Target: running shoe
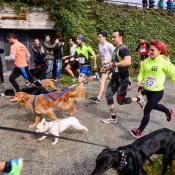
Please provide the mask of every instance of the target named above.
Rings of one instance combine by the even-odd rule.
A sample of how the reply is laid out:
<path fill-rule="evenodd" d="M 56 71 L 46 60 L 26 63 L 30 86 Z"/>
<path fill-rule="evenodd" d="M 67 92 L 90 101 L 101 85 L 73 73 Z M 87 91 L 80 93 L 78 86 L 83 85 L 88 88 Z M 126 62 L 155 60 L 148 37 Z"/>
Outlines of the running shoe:
<path fill-rule="evenodd" d="M 12 168 L 10 172 L 8 173 L 4 173 L 4 175 L 20 175 L 21 172 L 23 167 L 23 162 L 22 158 L 20 159 L 14 160 L 10 160 L 10 161 Z"/>
<path fill-rule="evenodd" d="M 175 111 L 171 106 L 169 109 L 170 115 L 165 116 L 167 117 L 167 121 L 170 122 L 172 118 L 172 117 L 175 113 Z"/>
<path fill-rule="evenodd" d="M 142 137 L 142 134 L 140 130 L 138 129 L 134 129 L 130 130 L 130 132 L 136 139 L 137 137 L 137 139 Z"/>
<path fill-rule="evenodd" d="M 110 117 L 102 120 L 103 122 L 107 124 L 111 123 L 115 124 L 118 123 L 118 120 L 116 115 L 110 115 Z"/>
<path fill-rule="evenodd" d="M 100 102 L 100 100 L 96 97 L 91 97 L 90 100 L 91 101 L 94 103 L 95 103 L 99 104 Z"/>
<path fill-rule="evenodd" d="M 142 109 L 146 104 L 146 103 L 142 95 L 138 95 L 140 96 L 137 96 L 138 100 L 137 102 L 140 106 Z"/>

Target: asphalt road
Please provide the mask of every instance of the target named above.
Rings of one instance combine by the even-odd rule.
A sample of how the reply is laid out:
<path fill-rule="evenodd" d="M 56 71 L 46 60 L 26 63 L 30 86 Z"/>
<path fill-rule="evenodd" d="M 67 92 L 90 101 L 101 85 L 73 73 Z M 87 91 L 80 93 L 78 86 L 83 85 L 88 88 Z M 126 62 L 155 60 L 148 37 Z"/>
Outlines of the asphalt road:
<path fill-rule="evenodd" d="M 60 139 L 57 145 L 53 146 L 51 144 L 51 139 L 46 139 L 39 143 L 34 136 L 4 131 L 0 131 L 0 155 L 2 160 L 21 157 L 24 159 L 24 166 L 22 175 L 90 175 L 95 165 L 95 160 L 98 154 L 102 151 L 103 147 L 90 144 L 87 144 L 76 141 L 72 141 Z M 89 133 L 78 132 L 72 129 L 70 129 L 60 135 L 77 140 L 84 141 L 111 147 L 116 147 L 128 144 L 134 141 L 133 137 L 129 134 L 129 130 L 138 126 L 140 122 L 143 113 L 139 105 L 135 104 L 120 106 L 116 103 L 116 110 L 119 117 L 119 124 L 103 124 L 102 119 L 108 116 L 108 111 L 104 95 L 100 104 L 91 104 L 88 99 L 90 97 L 97 94 L 98 88 L 98 82 L 94 82 L 87 86 L 87 96 L 85 100 L 78 105 L 78 111 L 75 116 L 89 129 Z M 33 114 L 22 107 L 18 104 L 10 102 L 8 98 L 0 97 L 0 125 L 3 126 L 13 127 L 23 129 L 28 129 L 28 126 L 33 119 Z M 175 119 L 167 123 L 164 114 L 154 111 L 151 114 L 151 120 L 144 133 L 145 134 L 149 133 L 152 131 L 165 127 L 175 130 Z M 173 102 L 174 92 L 174 85 L 171 84 L 170 80 L 167 80 L 165 94 L 162 103 L 168 105 Z M 11 87 L 9 83 L 6 83 L 0 86 L 1 93 L 5 89 Z M 137 94 L 136 89 L 134 89 L 128 92 L 128 97 Z M 67 113 L 61 113 L 57 112 L 58 115 L 62 117 L 67 117 Z M 112 175 L 117 174 L 113 171 L 108 171 L 106 175 Z"/>

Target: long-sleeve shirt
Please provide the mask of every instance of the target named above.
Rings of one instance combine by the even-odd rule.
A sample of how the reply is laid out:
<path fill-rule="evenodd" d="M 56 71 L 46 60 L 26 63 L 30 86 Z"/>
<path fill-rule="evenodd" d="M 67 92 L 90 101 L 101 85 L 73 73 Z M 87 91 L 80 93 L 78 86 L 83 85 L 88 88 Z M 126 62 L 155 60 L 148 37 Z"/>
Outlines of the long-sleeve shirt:
<path fill-rule="evenodd" d="M 174 83 L 175 83 L 175 66 L 162 55 L 161 55 L 154 59 L 149 58 L 145 60 L 141 66 L 138 77 L 138 81 L 144 81 L 144 89 L 148 90 L 149 91 L 160 91 L 164 89 L 164 86 L 166 75 L 169 75 Z"/>

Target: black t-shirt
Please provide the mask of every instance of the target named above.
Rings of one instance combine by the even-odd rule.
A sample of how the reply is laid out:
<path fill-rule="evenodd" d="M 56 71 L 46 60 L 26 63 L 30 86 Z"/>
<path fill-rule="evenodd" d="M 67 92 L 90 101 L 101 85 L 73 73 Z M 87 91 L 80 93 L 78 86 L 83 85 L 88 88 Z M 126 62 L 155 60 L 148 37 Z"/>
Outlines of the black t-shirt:
<path fill-rule="evenodd" d="M 130 56 L 128 49 L 124 44 L 121 45 L 115 48 L 114 53 L 113 51 L 112 61 L 115 62 L 119 62 L 124 59 L 125 56 Z M 112 75 L 113 73 L 112 77 L 116 77 L 117 76 L 121 78 L 125 78 L 129 76 L 128 66 L 126 67 L 114 67 L 112 71 Z"/>

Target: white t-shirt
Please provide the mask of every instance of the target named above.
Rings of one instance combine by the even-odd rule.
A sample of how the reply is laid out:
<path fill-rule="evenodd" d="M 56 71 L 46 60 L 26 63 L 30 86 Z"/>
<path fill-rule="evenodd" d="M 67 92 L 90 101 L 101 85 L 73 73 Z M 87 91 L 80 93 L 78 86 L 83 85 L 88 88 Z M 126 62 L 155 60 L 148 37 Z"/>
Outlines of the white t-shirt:
<path fill-rule="evenodd" d="M 110 62 L 112 57 L 113 52 L 115 48 L 111 43 L 107 42 L 103 43 L 105 44 L 99 43 L 99 52 L 102 58 L 102 64 L 105 64 Z"/>
<path fill-rule="evenodd" d="M 75 50 L 77 46 L 75 43 L 74 45 L 70 47 L 70 55 L 73 56 L 74 56 L 75 52 Z"/>

